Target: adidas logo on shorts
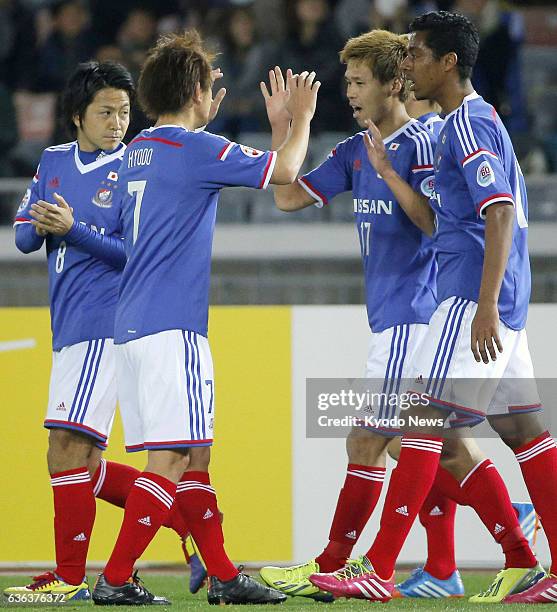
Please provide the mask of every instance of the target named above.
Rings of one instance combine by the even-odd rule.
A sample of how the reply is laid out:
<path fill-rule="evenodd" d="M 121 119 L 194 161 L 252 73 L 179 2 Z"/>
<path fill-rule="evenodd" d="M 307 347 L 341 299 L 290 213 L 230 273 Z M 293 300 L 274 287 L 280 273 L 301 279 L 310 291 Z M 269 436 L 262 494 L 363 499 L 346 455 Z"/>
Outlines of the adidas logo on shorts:
<path fill-rule="evenodd" d="M 345 537 L 355 540 L 357 536 L 356 531 L 354 530 L 345 534 Z"/>
<path fill-rule="evenodd" d="M 437 506 L 436 506 L 430 511 L 429 515 L 432 516 L 441 516 L 444 514 L 442 510 Z"/>
<path fill-rule="evenodd" d="M 63 402 L 62 402 L 57 406 L 56 410 L 59 411 L 66 411 L 65 403 Z"/>
<path fill-rule="evenodd" d="M 145 516 L 145 517 L 138 519 L 138 523 L 142 524 L 146 526 L 152 526 L 150 516 Z"/>
<path fill-rule="evenodd" d="M 497 523 L 496 524 L 494 528 L 494 534 L 497 535 L 502 532 L 505 528 L 505 527 Z"/>
<path fill-rule="evenodd" d="M 215 515 L 208 508 L 203 517 L 204 521 L 205 520 L 209 519 Z"/>
<path fill-rule="evenodd" d="M 406 505 L 404 506 L 402 506 L 396 509 L 396 512 L 404 516 L 409 516 L 408 509 Z"/>
<path fill-rule="evenodd" d="M 88 539 L 82 531 L 80 534 L 76 535 L 73 539 L 73 541 L 79 541 L 77 542 L 85 541 Z"/>

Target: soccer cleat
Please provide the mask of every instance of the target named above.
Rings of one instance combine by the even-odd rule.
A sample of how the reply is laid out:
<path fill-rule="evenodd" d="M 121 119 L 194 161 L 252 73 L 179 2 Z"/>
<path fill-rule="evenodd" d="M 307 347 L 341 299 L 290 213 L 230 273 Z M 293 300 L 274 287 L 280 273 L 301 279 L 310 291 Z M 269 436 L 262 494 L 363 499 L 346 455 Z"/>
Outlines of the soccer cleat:
<path fill-rule="evenodd" d="M 187 535 L 182 541 L 182 547 L 187 564 L 190 566 L 190 570 L 189 589 L 192 594 L 196 594 L 205 584 L 207 576 L 207 572 L 195 543 L 191 535 Z"/>
<path fill-rule="evenodd" d="M 80 585 L 72 585 L 67 583 L 59 578 L 53 572 L 46 572 L 33 578 L 33 582 L 25 586 L 16 586 L 6 588 L 3 592 L 5 596 L 31 594 L 47 594 L 60 599 L 61 602 L 74 601 L 87 601 L 91 599 L 88 583 L 87 584 L 86 577 Z"/>
<path fill-rule="evenodd" d="M 436 578 L 422 568 L 418 568 L 414 570 L 409 578 L 403 582 L 395 586 L 395 590 L 392 598 L 459 598 L 464 596 L 464 586 L 458 570 L 455 570 L 451 576 L 447 579 L 443 580 Z"/>
<path fill-rule="evenodd" d="M 469 598 L 469 602 L 474 603 L 497 603 L 502 601 L 508 596 L 513 594 L 520 593 L 533 586 L 545 576 L 545 572 L 539 563 L 533 568 L 510 568 L 501 570 L 497 575 L 487 590 Z"/>
<path fill-rule="evenodd" d="M 533 504 L 525 502 L 513 502 L 512 505 L 516 512 L 519 523 L 525 537 L 528 541 L 530 548 L 535 546 L 537 536 L 537 532 L 540 528 L 540 524 L 538 516 L 534 508 Z"/>
<path fill-rule="evenodd" d="M 137 575 L 137 571 L 128 580 L 124 585 L 118 586 L 110 585 L 105 579 L 104 574 L 100 574 L 96 582 L 92 595 L 93 602 L 98 605 L 171 605 L 171 602 L 164 597 L 156 596 L 149 592 Z"/>
<path fill-rule="evenodd" d="M 243 573 L 239 573 L 234 579 L 227 581 L 222 581 L 214 576 L 209 577 L 209 585 L 207 593 L 208 603 L 212 605 L 239 604 L 276 604 L 283 603 L 288 597 L 284 594 L 277 590 L 264 585 Z"/>
<path fill-rule="evenodd" d="M 334 600 L 333 596 L 329 593 L 325 593 L 321 591 L 308 580 L 309 576 L 313 574 L 319 573 L 320 569 L 318 564 L 315 560 L 311 560 L 304 564 L 284 568 L 271 566 L 263 567 L 260 571 L 260 576 L 268 585 L 290 596 L 297 596 L 310 598 L 319 601 L 329 603 Z"/>
<path fill-rule="evenodd" d="M 557 576 L 550 574 L 545 576 L 531 587 L 519 593 L 508 596 L 503 601 L 503 603 L 543 604 L 557 603 Z"/>
<path fill-rule="evenodd" d="M 394 589 L 393 575 L 390 580 L 384 580 L 377 575 L 367 557 L 364 556 L 357 560 L 349 560 L 345 567 L 332 573 L 324 574 L 318 573 L 310 576 L 309 581 L 320 589 L 331 593 L 336 597 L 366 599 L 371 601 L 388 602 L 392 597 Z"/>

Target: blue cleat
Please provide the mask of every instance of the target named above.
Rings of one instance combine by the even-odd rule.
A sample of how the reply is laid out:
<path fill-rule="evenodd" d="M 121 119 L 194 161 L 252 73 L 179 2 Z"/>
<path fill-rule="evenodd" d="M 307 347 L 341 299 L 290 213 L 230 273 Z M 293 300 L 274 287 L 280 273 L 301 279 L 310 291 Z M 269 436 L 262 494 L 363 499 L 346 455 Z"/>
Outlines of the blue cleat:
<path fill-rule="evenodd" d="M 394 587 L 393 598 L 460 598 L 464 596 L 464 587 L 458 570 L 455 570 L 451 576 L 445 580 L 437 579 L 422 568 L 416 568 L 408 579 Z"/>
<path fill-rule="evenodd" d="M 524 535 L 528 541 L 530 548 L 534 548 L 537 536 L 537 532 L 540 527 L 539 519 L 532 503 L 526 502 L 521 503 L 519 502 L 513 502 L 512 505 L 517 513 L 517 517 Z"/>
<path fill-rule="evenodd" d="M 189 587 L 190 593 L 195 594 L 205 585 L 207 577 L 207 571 L 201 559 L 199 552 L 191 535 L 189 534 L 182 540 L 182 547 L 186 561 L 190 568 L 190 572 Z"/>

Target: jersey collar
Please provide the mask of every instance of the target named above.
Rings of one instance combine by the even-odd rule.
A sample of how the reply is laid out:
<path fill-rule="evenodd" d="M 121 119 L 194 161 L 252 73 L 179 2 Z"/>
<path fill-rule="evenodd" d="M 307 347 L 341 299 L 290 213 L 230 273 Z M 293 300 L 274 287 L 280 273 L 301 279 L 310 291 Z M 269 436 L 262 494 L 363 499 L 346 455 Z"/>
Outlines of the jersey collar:
<path fill-rule="evenodd" d="M 480 98 L 480 95 L 475 91 L 473 91 L 473 92 L 464 97 L 462 102 L 460 106 L 455 109 L 445 116 L 444 118 L 445 122 L 447 120 L 452 116 L 465 104 L 470 101 L 474 99 Z"/>
<path fill-rule="evenodd" d="M 414 119 L 410 119 L 410 120 L 394 132 L 382 140 L 385 145 L 393 140 L 405 131 L 411 124 L 416 123 L 418 121 Z"/>
<path fill-rule="evenodd" d="M 163 124 L 165 125 L 153 126 L 152 126 L 146 129 L 151 132 L 157 129 L 164 128 L 174 128 L 181 129 L 186 131 L 190 131 L 188 129 L 183 126 L 176 125 L 172 124 Z"/>
<path fill-rule="evenodd" d="M 100 167 L 112 162 L 116 159 L 122 159 L 126 146 L 123 142 L 120 144 L 118 149 L 112 153 L 104 156 L 97 160 L 88 164 L 84 164 L 79 157 L 79 153 L 78 151 L 79 147 L 77 142 L 74 143 L 74 158 L 76 166 L 80 173 L 83 174 L 88 173 L 97 169 Z"/>

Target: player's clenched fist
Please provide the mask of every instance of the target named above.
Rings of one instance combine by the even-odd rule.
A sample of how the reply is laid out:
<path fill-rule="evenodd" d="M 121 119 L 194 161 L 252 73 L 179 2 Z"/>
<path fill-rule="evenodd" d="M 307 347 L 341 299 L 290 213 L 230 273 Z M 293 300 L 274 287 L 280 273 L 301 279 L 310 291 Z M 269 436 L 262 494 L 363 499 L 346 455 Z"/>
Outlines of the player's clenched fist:
<path fill-rule="evenodd" d="M 286 87 L 289 92 L 289 98 L 285 106 L 294 119 L 306 117 L 312 118 L 315 112 L 317 93 L 321 84 L 320 81 L 315 80 L 316 74 L 314 71 L 310 72 L 305 71 L 298 75 L 294 75 L 291 69 L 287 69 Z"/>

